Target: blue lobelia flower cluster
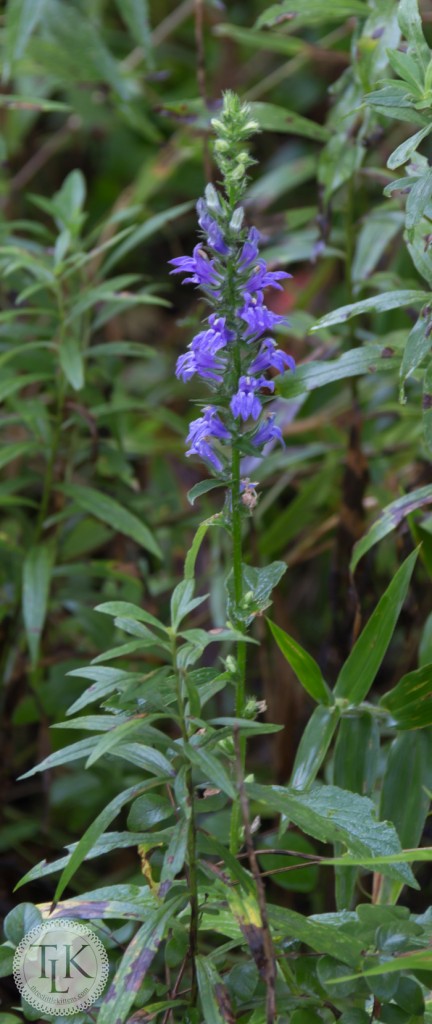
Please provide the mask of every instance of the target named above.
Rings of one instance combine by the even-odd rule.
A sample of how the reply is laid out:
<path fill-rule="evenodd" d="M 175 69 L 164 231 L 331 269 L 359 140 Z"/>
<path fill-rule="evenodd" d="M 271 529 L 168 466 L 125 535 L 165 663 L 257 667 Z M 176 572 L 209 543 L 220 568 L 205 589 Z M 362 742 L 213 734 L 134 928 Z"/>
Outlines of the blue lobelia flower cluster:
<path fill-rule="evenodd" d="M 244 141 L 258 126 L 249 117 L 248 108 L 229 92 L 225 97 L 221 119 L 212 122 L 218 137 L 215 146 L 215 155 L 222 173 L 223 191 L 217 191 L 210 183 L 196 206 L 202 239 L 194 248 L 192 256 L 181 256 L 170 261 L 174 268 L 171 272 L 185 274 L 184 282 L 198 286 L 212 309 L 204 328 L 192 340 L 186 353 L 178 358 L 176 375 L 186 382 L 196 374 L 208 383 L 215 396 L 213 403 L 204 407 L 201 415 L 190 424 L 187 455 L 197 454 L 219 474 L 227 474 L 229 454 L 234 448 L 239 455 L 258 454 L 271 439 L 284 440 L 273 414 L 265 415 L 264 410 L 274 389 L 274 381 L 266 375 L 271 368 L 281 372 L 295 369 L 294 358 L 279 348 L 269 332 L 287 320 L 266 306 L 265 293 L 267 288 L 282 289 L 281 280 L 292 276 L 280 270 L 270 271 L 259 253 L 260 234 L 255 227 L 244 228 L 244 210 L 239 201 L 245 188 L 247 167 L 254 162 L 244 148 Z"/>

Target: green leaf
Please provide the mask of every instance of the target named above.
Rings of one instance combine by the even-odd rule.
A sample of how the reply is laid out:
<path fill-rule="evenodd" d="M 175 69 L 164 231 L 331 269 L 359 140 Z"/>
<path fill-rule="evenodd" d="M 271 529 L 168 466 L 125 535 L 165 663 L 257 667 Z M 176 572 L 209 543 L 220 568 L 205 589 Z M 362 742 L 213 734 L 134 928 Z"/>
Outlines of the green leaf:
<path fill-rule="evenodd" d="M 403 383 L 407 379 L 420 364 L 424 358 L 430 354 L 431 349 L 430 326 L 430 319 L 424 310 L 411 330 L 406 343 L 401 366 L 400 373 Z"/>
<path fill-rule="evenodd" d="M 128 828 L 137 832 L 150 829 L 161 822 L 173 816 L 174 810 L 169 800 L 160 793 L 156 794 L 149 793 L 136 799 L 130 809 L 127 821 Z"/>
<path fill-rule="evenodd" d="M 334 697 L 347 699 L 351 704 L 358 704 L 364 700 L 375 678 L 390 642 L 401 610 L 407 594 L 418 551 L 414 550 L 407 558 L 397 572 L 375 609 L 349 655 L 339 674 L 334 691 Z"/>
<path fill-rule="evenodd" d="M 213 35 L 220 37 L 232 39 L 242 45 L 256 49 L 260 51 L 268 51 L 280 53 L 287 56 L 293 56 L 304 50 L 304 41 L 298 38 L 266 31 L 259 31 L 250 29 L 234 24 L 227 22 L 216 24 L 213 29 Z"/>
<path fill-rule="evenodd" d="M 149 17 L 149 11 L 148 0 L 116 0 L 117 7 L 120 15 L 128 27 L 134 42 L 141 47 L 150 68 L 154 66 L 152 38 Z"/>
<path fill-rule="evenodd" d="M 24 561 L 23 574 L 22 609 L 32 667 L 35 667 L 38 661 L 40 641 L 45 622 L 47 610 L 54 558 L 53 546 L 47 543 L 37 545 L 29 550 Z"/>
<path fill-rule="evenodd" d="M 283 107 L 278 106 L 274 104 L 261 102 L 253 102 L 249 104 L 251 116 L 257 121 L 261 129 L 268 131 L 302 136 L 317 141 L 325 142 L 329 137 L 329 132 L 327 128 Z"/>
<path fill-rule="evenodd" d="M 410 952 L 404 953 L 400 956 L 384 960 L 382 958 L 376 966 L 359 971 L 355 974 L 349 975 L 332 979 L 333 983 L 336 984 L 362 977 L 371 977 L 395 971 L 413 971 L 417 970 L 430 971 L 432 964 L 432 955 L 430 949 L 423 949 L 416 952 Z M 417 1024 L 417 1018 L 410 1017 L 406 1024 Z"/>
<path fill-rule="evenodd" d="M 38 926 L 42 920 L 42 916 L 38 908 L 30 903 L 23 903 L 18 905 L 6 915 L 3 926 L 6 939 L 17 946 L 28 931 Z"/>
<path fill-rule="evenodd" d="M 176 631 L 184 618 L 193 610 L 206 600 L 208 595 L 201 596 L 196 598 L 193 597 L 194 589 L 194 580 L 185 578 L 175 588 L 171 597 L 171 619 L 172 629 Z"/>
<path fill-rule="evenodd" d="M 387 167 L 392 170 L 397 168 L 407 162 L 411 160 L 413 155 L 416 151 L 421 142 L 429 134 L 432 129 L 432 124 L 428 124 L 422 128 L 412 136 L 397 147 L 390 156 L 387 161 Z"/>
<path fill-rule="evenodd" d="M 394 309 L 398 309 L 408 306 L 417 306 L 430 300 L 429 293 L 411 289 L 394 291 L 380 294 L 339 308 L 322 317 L 310 330 L 312 332 L 346 322 L 353 317 L 370 312 L 382 312 Z"/>
<path fill-rule="evenodd" d="M 343 718 L 340 724 L 334 752 L 333 769 L 333 782 L 338 787 L 361 795 L 372 796 L 378 770 L 380 747 L 379 727 L 373 715 L 368 712 L 363 713 Z M 353 868 L 337 867 L 335 872 L 336 880 L 336 903 L 338 910 L 351 907 L 357 875 L 357 871 Z M 335 855 L 340 852 L 339 844 L 335 844 Z"/>
<path fill-rule="evenodd" d="M 202 748 L 193 747 L 190 743 L 184 749 L 189 761 L 199 769 L 201 773 L 207 781 L 215 785 L 233 799 L 237 797 L 236 789 L 227 772 L 223 765 L 217 756 Z"/>
<path fill-rule="evenodd" d="M 297 367 L 295 374 L 287 373 L 281 375 L 276 378 L 277 392 L 285 398 L 293 398 L 337 381 L 365 374 L 370 374 L 380 371 L 390 371 L 399 366 L 399 359 L 387 358 L 388 353 L 379 345 L 368 345 L 361 348 L 356 348 L 344 353 L 338 359 L 323 361 L 312 361 Z"/>
<path fill-rule="evenodd" d="M 176 824 L 169 845 L 165 854 L 160 877 L 161 882 L 172 881 L 175 877 L 182 869 L 186 859 L 189 828 L 189 819 L 186 817 Z M 191 807 L 185 807 L 183 813 L 190 812 Z"/>
<path fill-rule="evenodd" d="M 197 498 L 206 493 L 210 492 L 210 491 L 220 487 L 226 486 L 225 482 L 214 479 L 208 479 L 199 482 L 187 492 L 187 496 L 189 503 L 193 506 Z"/>
<path fill-rule="evenodd" d="M 15 949 L 11 946 L 4 944 L 0 945 L 0 977 L 5 977 L 11 975 L 13 971 L 13 964 Z M 5 1018 L 9 1015 L 1 1013 L 0 1016 L 0 1024 L 7 1024 Z M 10 1018 L 18 1024 L 19 1024 L 19 1018 Z"/>
<path fill-rule="evenodd" d="M 123 1024 L 135 1000 L 139 990 L 171 922 L 179 911 L 183 899 L 178 898 L 160 906 L 148 914 L 148 918 L 133 938 L 126 949 L 109 990 L 103 998 L 98 1013 L 98 1024 Z"/>
<path fill-rule="evenodd" d="M 160 780 L 151 779 L 140 784 L 130 787 L 111 800 L 95 819 L 80 839 L 68 860 L 68 864 L 64 869 L 57 885 L 54 897 L 54 902 L 58 902 L 71 879 L 96 842 L 124 806 L 133 799 L 160 784 Z"/>
<path fill-rule="evenodd" d="M 162 228 L 191 210 L 194 205 L 193 201 L 189 201 L 170 208 L 151 217 L 142 224 L 137 227 L 108 257 L 104 265 L 104 272 L 111 270 L 126 255 L 153 235 L 160 233 Z"/>
<path fill-rule="evenodd" d="M 409 193 L 406 203 L 406 227 L 408 231 L 414 227 L 416 223 L 424 214 L 429 204 L 432 197 L 432 168 L 420 177 L 415 183 Z"/>
<path fill-rule="evenodd" d="M 138 544 L 162 560 L 162 554 L 159 546 L 148 528 L 137 516 L 126 509 L 118 502 L 110 496 L 100 492 L 94 488 L 77 484 L 64 484 L 59 486 L 60 490 L 74 501 L 82 509 L 109 525 L 115 530 L 131 538 Z"/>
<path fill-rule="evenodd" d="M 301 790 L 308 788 L 314 781 L 326 755 L 338 724 L 340 713 L 336 706 L 328 707 L 319 705 L 314 711 L 310 718 L 304 731 L 297 751 L 292 773 L 291 784 L 294 789 Z"/>
<path fill-rule="evenodd" d="M 253 619 L 270 605 L 272 592 L 288 568 L 285 562 L 276 561 L 263 568 L 256 568 L 242 563 L 242 601 L 239 608 L 235 597 L 233 572 L 231 571 L 226 581 L 226 586 L 228 597 L 228 617 L 235 622 L 239 619 L 246 624 L 250 623 Z"/>
<path fill-rule="evenodd" d="M 191 580 L 195 579 L 195 568 L 198 555 L 202 544 L 207 533 L 208 528 L 213 525 L 213 521 L 217 519 L 217 517 L 213 515 L 212 519 L 206 519 L 201 523 L 191 544 L 184 561 L 184 580 Z"/>
<path fill-rule="evenodd" d="M 361 0 L 335 0 L 330 6 L 323 0 L 281 0 L 281 2 L 271 5 L 258 17 L 257 26 L 285 23 L 290 24 L 292 20 L 294 30 L 303 25 L 323 22 L 344 20 L 349 17 L 356 16 L 367 18 L 369 13 L 367 5 Z"/>
<path fill-rule="evenodd" d="M 429 64 L 430 54 L 430 50 L 426 43 L 423 32 L 421 19 L 418 7 L 417 0 L 400 0 L 399 4 L 398 15 L 399 25 L 402 32 L 409 44 L 409 49 L 413 51 L 419 62 L 424 74 Z"/>
<path fill-rule="evenodd" d="M 402 730 L 423 728 L 432 725 L 432 664 L 427 664 L 405 675 L 393 689 L 381 697 L 380 704 L 388 710 L 395 720 L 398 728 Z"/>
<path fill-rule="evenodd" d="M 76 390 L 81 390 L 84 385 L 84 362 L 80 344 L 75 338 L 67 336 L 60 346 L 59 355 L 60 364 L 63 372 L 69 384 Z"/>
<path fill-rule="evenodd" d="M 405 733 L 398 735 L 391 745 L 388 755 L 383 779 L 380 804 L 380 816 L 392 821 L 396 828 L 403 847 L 414 847 L 419 843 L 429 809 L 430 799 L 426 790 L 432 784 L 432 773 L 430 763 L 430 735 L 421 732 Z"/>
<path fill-rule="evenodd" d="M 216 969 L 208 957 L 198 955 L 195 960 L 199 993 L 205 1024 L 234 1024 L 234 1015 L 227 989 Z"/>
<path fill-rule="evenodd" d="M 370 799 L 332 786 L 315 783 L 308 792 L 297 792 L 288 787 L 259 785 L 254 783 L 246 783 L 246 790 L 250 799 L 266 808 L 266 813 L 272 809 L 282 814 L 307 834 L 323 842 L 342 842 L 351 853 L 368 857 L 396 854 L 401 853 L 401 847 L 393 824 L 377 820 L 375 806 Z M 382 872 L 416 888 L 417 884 L 411 870 L 404 864 L 392 862 L 384 867 L 381 862 Z"/>
<path fill-rule="evenodd" d="M 267 618 L 271 632 L 278 646 L 285 658 L 292 668 L 303 687 L 315 701 L 327 705 L 332 704 L 332 696 L 318 665 L 310 655 L 291 637 L 280 627 Z"/>
<path fill-rule="evenodd" d="M 95 606 L 95 611 L 115 617 L 127 618 L 133 621 L 143 622 L 154 627 L 160 631 L 166 634 L 168 629 L 154 616 L 139 606 L 126 601 L 110 601 Z"/>
<path fill-rule="evenodd" d="M 4 446 L 0 451 L 0 469 L 7 465 L 12 461 L 23 456 L 29 455 L 35 451 L 36 446 L 35 442 L 29 441 L 24 442 L 18 442 Z"/>
<path fill-rule="evenodd" d="M 305 854 L 312 859 L 316 854 L 316 850 L 306 837 L 293 831 L 281 836 L 276 832 L 259 836 L 260 849 L 264 851 L 258 855 L 258 861 L 263 872 L 277 871 L 271 875 L 272 883 L 288 891 L 308 893 L 314 890 L 318 880 L 318 867 L 313 865 L 311 861 L 305 864 L 305 859 L 301 857 L 296 857 L 295 853 Z M 278 852 L 264 853 L 266 847 Z M 289 853 L 284 853 L 288 846 Z M 285 872 L 281 869 L 288 868 Z"/>
<path fill-rule="evenodd" d="M 395 529 L 404 518 L 415 510 L 427 504 L 432 503 L 432 485 L 428 485 L 410 492 L 385 507 L 377 520 L 363 537 L 355 544 L 349 570 L 354 571 L 360 560 L 369 549 Z"/>
<path fill-rule="evenodd" d="M 426 370 L 424 379 L 422 400 L 423 420 L 423 432 L 425 444 L 430 453 L 432 450 L 432 362 L 430 362 Z"/>
<path fill-rule="evenodd" d="M 3 62 L 3 81 L 7 82 L 10 78 L 13 67 L 16 61 L 20 60 L 24 54 L 30 36 L 41 20 L 50 0 L 8 0 L 5 17 L 5 44 Z"/>
<path fill-rule="evenodd" d="M 389 208 L 387 203 L 385 208 L 381 204 L 376 209 L 372 209 L 364 222 L 358 235 L 352 267 L 352 276 L 355 283 L 363 287 L 366 279 L 374 271 L 389 245 L 401 230 L 404 222 L 404 217 L 402 211 Z"/>

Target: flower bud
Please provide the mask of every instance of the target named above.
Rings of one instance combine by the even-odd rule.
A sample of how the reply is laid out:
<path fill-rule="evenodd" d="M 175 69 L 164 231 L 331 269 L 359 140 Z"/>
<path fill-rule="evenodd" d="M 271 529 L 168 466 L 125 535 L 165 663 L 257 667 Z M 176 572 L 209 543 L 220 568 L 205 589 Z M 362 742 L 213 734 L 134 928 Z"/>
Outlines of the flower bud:
<path fill-rule="evenodd" d="M 230 221 L 229 226 L 232 230 L 237 231 L 241 229 L 243 223 L 244 217 L 244 211 L 242 207 L 238 207 L 234 211 Z"/>
<path fill-rule="evenodd" d="M 218 194 L 216 190 L 210 182 L 205 189 L 205 199 L 207 206 L 208 210 L 212 212 L 220 212 L 220 203 Z"/>

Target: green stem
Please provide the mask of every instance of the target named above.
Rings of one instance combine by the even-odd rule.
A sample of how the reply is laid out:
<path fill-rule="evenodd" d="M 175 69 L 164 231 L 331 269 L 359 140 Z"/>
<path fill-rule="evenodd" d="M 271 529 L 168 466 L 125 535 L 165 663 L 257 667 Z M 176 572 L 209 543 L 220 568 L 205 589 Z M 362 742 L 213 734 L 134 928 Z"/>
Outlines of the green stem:
<path fill-rule="evenodd" d="M 190 810 L 187 846 L 188 880 L 190 908 L 189 943 L 189 955 L 191 963 L 191 978 L 190 1001 L 191 1007 L 196 1006 L 198 994 L 196 966 L 196 957 L 198 950 L 198 929 L 199 915 L 198 892 L 197 860 L 196 845 L 196 824 L 194 810 L 194 789 L 192 777 L 192 767 L 188 766 L 186 772 L 186 782 L 188 794 L 188 801 Z M 182 738 L 185 745 L 188 743 L 190 736 L 185 717 L 185 704 L 183 696 L 183 682 L 181 671 L 178 666 L 177 655 L 177 645 L 176 636 L 172 636 L 172 661 L 176 682 L 177 700 Z"/>
<path fill-rule="evenodd" d="M 232 458 L 232 479 L 231 492 L 232 514 L 233 573 L 235 602 L 238 609 L 240 607 L 243 594 L 241 513 L 240 508 L 240 453 L 233 447 Z M 246 643 L 239 641 L 237 647 L 237 672 L 235 713 L 237 717 L 244 717 L 245 693 Z M 230 851 L 235 855 L 239 848 L 239 828 L 241 816 L 240 800 L 234 803 L 232 810 L 230 836 Z M 244 775 L 246 756 L 246 744 L 245 737 L 240 737 L 241 770 Z M 244 633 L 244 623 L 238 618 L 234 624 L 237 629 Z"/>

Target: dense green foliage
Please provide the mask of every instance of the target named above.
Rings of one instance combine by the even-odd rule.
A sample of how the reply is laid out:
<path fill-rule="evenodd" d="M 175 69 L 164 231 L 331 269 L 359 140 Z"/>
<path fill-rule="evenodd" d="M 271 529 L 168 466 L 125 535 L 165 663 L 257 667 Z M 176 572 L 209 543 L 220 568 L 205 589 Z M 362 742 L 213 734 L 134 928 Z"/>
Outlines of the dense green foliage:
<path fill-rule="evenodd" d="M 409 0 L 314 0 L 220 4 L 203 0 L 7 0 L 0 17 L 2 64 L 0 165 L 0 433 L 0 607 L 4 821 L 0 841 L 4 932 L 0 1024 L 26 1020 L 65 1021 L 20 1004 L 11 975 L 14 949 L 27 931 L 49 915 L 89 921 L 108 949 L 112 982 L 92 1011 L 75 1015 L 76 1024 L 203 1024 L 369 1024 L 431 1024 L 432 1010 L 430 793 L 432 789 L 432 362 L 432 164 L 432 33 L 430 4 Z M 235 502 L 198 461 L 183 458 L 192 402 L 207 400 L 194 380 L 186 387 L 174 377 L 175 362 L 207 314 L 202 298 L 170 276 L 167 262 L 195 246 L 195 204 L 208 179 L 221 186 L 213 160 L 213 123 L 228 87 L 246 101 L 260 131 L 249 144 L 255 161 L 245 195 L 246 217 L 262 231 L 265 260 L 290 271 L 294 278 L 270 302 L 291 324 L 278 329 L 278 344 L 296 356 L 297 372 L 275 376 L 278 418 L 287 446 L 243 465 L 260 498 L 242 519 L 242 560 L 236 557 Z"/>

